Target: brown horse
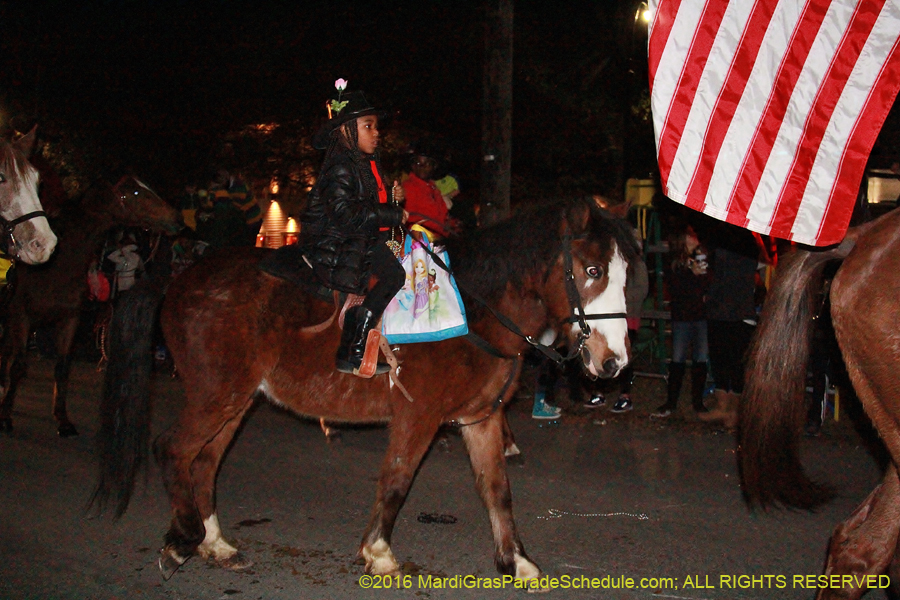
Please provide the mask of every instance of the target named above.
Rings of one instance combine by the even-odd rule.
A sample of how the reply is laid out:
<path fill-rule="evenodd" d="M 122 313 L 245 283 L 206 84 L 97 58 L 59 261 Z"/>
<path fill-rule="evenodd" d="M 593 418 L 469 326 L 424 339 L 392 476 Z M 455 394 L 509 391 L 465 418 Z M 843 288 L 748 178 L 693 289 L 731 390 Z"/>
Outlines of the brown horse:
<path fill-rule="evenodd" d="M 77 435 L 77 430 L 67 417 L 66 400 L 72 346 L 88 290 L 86 279 L 91 260 L 96 258 L 107 233 L 115 226 L 130 226 L 148 228 L 158 232 L 177 233 L 182 225 L 180 213 L 165 202 L 141 181 L 132 176 L 126 176 L 113 187 L 107 183 L 97 183 L 86 191 L 80 202 L 68 207 L 54 222 L 59 238 L 59 247 L 53 258 L 43 265 L 17 267 L 15 288 L 8 305 L 5 332 L 0 360 L 0 386 L 3 393 L 0 403 L 0 431 L 12 429 L 12 411 L 18 384 L 26 373 L 26 353 L 28 337 L 34 327 L 55 325 L 55 346 L 57 357 L 54 375 L 53 414 L 58 423 L 58 434 L 64 437 Z"/>
<path fill-rule="evenodd" d="M 36 129 L 12 143 L 0 140 L 0 237 L 0 249 L 28 264 L 41 264 L 49 259 L 57 243 L 56 237 L 51 230 L 38 198 L 39 175 L 27 158 L 32 152 L 36 136 Z"/>
<path fill-rule="evenodd" d="M 401 363 L 396 375 L 412 399 L 408 399 L 389 376 L 364 379 L 335 372 L 334 359 L 340 336 L 335 303 L 308 296 L 295 285 L 260 272 L 256 267 L 265 251 L 213 255 L 178 276 L 167 290 L 161 314 L 162 329 L 186 389 L 186 401 L 175 424 L 157 439 L 154 447 L 171 503 L 172 522 L 161 553 L 160 568 L 167 579 L 194 553 L 233 570 L 248 566 L 248 561 L 223 538 L 215 508 L 215 479 L 222 457 L 255 399 L 266 399 L 302 415 L 334 422 L 390 422 L 389 446 L 382 464 L 374 508 L 359 551 L 370 574 L 389 574 L 400 569 L 389 547 L 394 523 L 419 465 L 441 424 L 460 425 L 476 479 L 476 485 L 489 513 L 495 542 L 495 562 L 499 571 L 525 580 L 539 577 L 540 570 L 527 556 L 514 526 L 502 440 L 503 408 L 515 389 L 527 340 L 502 324 L 492 311 L 496 311 L 531 342 L 548 327 L 555 327 L 573 344 L 572 356 L 580 358 L 593 376 L 614 377 L 629 360 L 624 298 L 627 261 L 635 258 L 634 240 L 626 222 L 612 218 L 588 200 L 548 206 L 478 232 L 447 246 L 467 307 L 474 343 L 465 338 L 402 346 L 393 352 Z M 117 310 L 111 333 L 111 361 L 108 367 L 100 434 L 101 472 L 94 499 L 101 503 L 116 494 L 119 514 L 127 507 L 135 473 L 143 461 L 149 435 L 149 341 L 155 305 L 149 290 L 131 295 L 132 309 Z M 477 295 L 490 309 L 474 302 Z"/>
<path fill-rule="evenodd" d="M 807 478 L 799 459 L 800 432 L 806 412 L 804 404 L 805 376 L 814 317 L 820 304 L 816 299 L 823 288 L 823 272 L 829 263 L 843 260 L 830 286 L 831 315 L 836 336 L 853 386 L 864 408 L 887 447 L 891 460 L 882 482 L 843 524 L 836 528 L 831 539 L 824 574 L 847 577 L 839 580 L 841 588 L 820 588 L 817 599 L 859 599 L 869 587 L 884 583 L 877 578 L 886 572 L 898 575 L 898 534 L 900 530 L 900 483 L 897 468 L 900 463 L 900 340 L 897 331 L 900 312 L 900 211 L 895 211 L 851 231 L 840 245 L 827 251 L 796 250 L 780 263 L 775 281 L 768 294 L 747 371 L 741 415 L 740 464 L 745 494 L 752 505 L 783 505 L 811 509 L 829 498 L 832 490 Z"/>

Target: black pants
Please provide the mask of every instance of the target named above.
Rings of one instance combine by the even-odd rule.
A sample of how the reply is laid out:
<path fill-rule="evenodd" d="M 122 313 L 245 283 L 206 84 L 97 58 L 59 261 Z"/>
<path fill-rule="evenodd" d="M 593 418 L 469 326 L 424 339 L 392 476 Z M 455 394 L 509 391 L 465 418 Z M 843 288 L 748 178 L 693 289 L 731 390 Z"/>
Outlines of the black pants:
<path fill-rule="evenodd" d="M 371 255 L 370 272 L 377 280 L 374 286 L 367 292 L 363 306 L 372 312 L 375 319 L 379 318 L 391 300 L 404 285 L 406 280 L 406 273 L 398 260 L 384 242 L 380 239 Z"/>
<path fill-rule="evenodd" d="M 743 388 L 746 353 L 751 343 L 755 327 L 741 321 L 724 321 L 708 319 L 708 338 L 710 365 L 716 389 L 742 394 Z"/>

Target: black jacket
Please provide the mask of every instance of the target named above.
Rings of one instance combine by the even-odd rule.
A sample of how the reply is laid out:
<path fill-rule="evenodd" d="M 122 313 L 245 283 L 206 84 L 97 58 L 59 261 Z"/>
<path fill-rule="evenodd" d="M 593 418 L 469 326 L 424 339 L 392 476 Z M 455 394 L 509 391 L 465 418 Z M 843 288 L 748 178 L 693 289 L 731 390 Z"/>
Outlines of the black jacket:
<path fill-rule="evenodd" d="M 349 154 L 336 153 L 320 175 L 320 179 L 310 194 L 308 207 L 301 219 L 301 243 L 304 255 L 310 262 L 316 275 L 327 287 L 350 293 L 364 293 L 369 274 L 369 256 L 379 237 L 379 228 L 400 226 L 402 222 L 402 208 L 391 204 L 379 204 L 377 192 L 367 193 L 358 167 Z"/>

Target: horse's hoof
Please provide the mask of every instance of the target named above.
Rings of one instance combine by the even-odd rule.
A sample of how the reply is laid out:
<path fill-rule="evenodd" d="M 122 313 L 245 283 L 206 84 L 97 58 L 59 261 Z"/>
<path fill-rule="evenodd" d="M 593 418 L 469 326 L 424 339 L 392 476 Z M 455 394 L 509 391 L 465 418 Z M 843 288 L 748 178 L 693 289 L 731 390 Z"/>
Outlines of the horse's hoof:
<path fill-rule="evenodd" d="M 5 418 L 0 418 L 0 431 L 5 432 L 12 432 L 13 430 L 12 420 L 8 417 L 3 417 Z"/>
<path fill-rule="evenodd" d="M 213 562 L 220 567 L 228 570 L 240 572 L 249 569 L 254 565 L 253 561 L 249 559 L 241 552 L 237 552 L 230 557 L 220 560 L 214 560 Z"/>
<path fill-rule="evenodd" d="M 165 580 L 169 580 L 174 573 L 186 562 L 187 558 L 180 557 L 174 550 L 167 546 L 160 551 L 160 556 L 158 563 L 162 576 Z"/>
<path fill-rule="evenodd" d="M 61 423 L 58 428 L 58 435 L 63 438 L 73 437 L 78 435 L 78 432 L 74 425 L 70 423 Z"/>
<path fill-rule="evenodd" d="M 525 460 L 524 455 L 520 453 L 520 454 L 511 455 L 506 457 L 506 461 L 507 465 L 516 466 L 525 466 Z"/>
<path fill-rule="evenodd" d="M 400 573 L 400 566 L 393 555 L 389 545 L 385 540 L 381 539 L 372 544 L 364 546 L 360 548 L 360 554 L 365 562 L 365 572 L 370 575 L 375 575 L 392 576 Z"/>
<path fill-rule="evenodd" d="M 448 437 L 442 436 L 436 441 L 436 445 L 439 451 L 444 453 L 448 453 L 452 452 L 452 446 L 450 441 Z"/>

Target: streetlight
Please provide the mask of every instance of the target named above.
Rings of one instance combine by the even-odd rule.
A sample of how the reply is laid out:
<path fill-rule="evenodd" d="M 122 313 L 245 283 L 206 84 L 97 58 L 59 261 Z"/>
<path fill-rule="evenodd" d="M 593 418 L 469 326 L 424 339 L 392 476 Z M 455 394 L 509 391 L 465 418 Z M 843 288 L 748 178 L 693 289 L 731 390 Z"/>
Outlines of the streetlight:
<path fill-rule="evenodd" d="M 641 2 L 635 13 L 634 20 L 635 25 L 640 22 L 644 25 L 648 25 L 652 18 L 652 12 L 647 3 L 645 2 Z"/>

